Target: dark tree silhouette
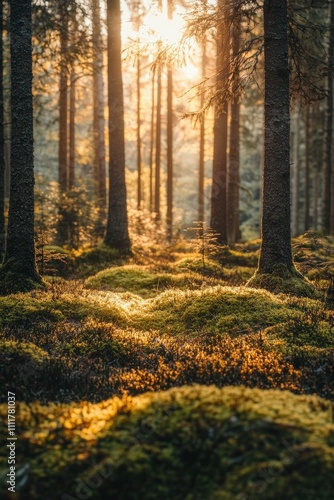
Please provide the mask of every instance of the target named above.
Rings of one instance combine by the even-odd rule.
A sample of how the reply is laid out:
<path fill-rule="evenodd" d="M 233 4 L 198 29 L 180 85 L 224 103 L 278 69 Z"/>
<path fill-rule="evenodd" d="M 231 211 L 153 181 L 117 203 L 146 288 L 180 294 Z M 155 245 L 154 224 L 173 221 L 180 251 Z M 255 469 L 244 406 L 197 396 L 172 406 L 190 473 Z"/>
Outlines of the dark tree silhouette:
<path fill-rule="evenodd" d="M 6 250 L 4 262 L 0 272 L 0 291 L 4 294 L 20 291 L 29 291 L 42 283 L 41 279 L 36 270 L 34 238 L 34 170 L 33 141 L 33 109 L 32 86 L 32 12 L 30 0 L 23 0 L 19 2 L 13 0 L 9 3 L 11 8 L 10 23 L 11 83 L 11 120 L 12 126 L 11 149 L 11 172 L 10 195 L 8 229 Z"/>
<path fill-rule="evenodd" d="M 265 128 L 264 151 L 263 189 L 262 206 L 262 242 L 258 269 L 254 277 L 247 283 L 251 286 L 258 286 L 278 291 L 279 287 L 285 287 L 290 286 L 290 291 L 305 294 L 312 293 L 312 289 L 305 282 L 301 284 L 303 277 L 295 270 L 292 258 L 290 223 L 290 103 L 289 78 L 287 0 L 264 0 L 264 44 L 265 66 Z"/>
<path fill-rule="evenodd" d="M 227 244 L 227 219 L 226 215 L 227 201 L 227 154 L 228 120 L 228 103 L 225 97 L 224 101 L 217 103 L 215 108 L 214 131 L 213 173 L 212 178 L 211 213 L 211 228 L 217 233 L 217 242 L 223 244 Z M 226 0 L 218 0 L 218 6 L 223 14 L 223 20 L 220 19 L 217 30 L 217 91 L 226 88 L 229 71 L 230 48 L 228 12 L 226 5 Z"/>
<path fill-rule="evenodd" d="M 4 21 L 3 16 L 3 2 L 4 1 L 0 0 L 0 256 L 4 255 L 5 247 L 5 212 L 4 214 L 5 206 L 5 155 L 4 132 L 4 99 L 3 76 L 3 25 Z"/>
<path fill-rule="evenodd" d="M 128 231 L 127 202 L 126 198 L 125 165 L 124 124 L 124 110 L 121 53 L 121 23 L 120 0 L 108 0 L 107 5 L 108 47 L 108 94 L 109 116 L 109 195 L 108 218 L 107 229 L 105 237 L 105 243 L 109 246 L 125 253 L 130 252 L 130 241 Z"/>

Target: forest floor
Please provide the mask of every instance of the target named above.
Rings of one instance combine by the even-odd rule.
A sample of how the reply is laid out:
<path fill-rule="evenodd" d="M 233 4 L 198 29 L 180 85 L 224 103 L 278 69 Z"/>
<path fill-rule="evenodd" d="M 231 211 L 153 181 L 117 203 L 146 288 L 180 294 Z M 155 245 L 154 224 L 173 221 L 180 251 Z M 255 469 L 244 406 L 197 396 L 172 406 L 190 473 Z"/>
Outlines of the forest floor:
<path fill-rule="evenodd" d="M 334 382 L 334 311 L 333 307 L 334 241 L 310 233 L 294 240 L 295 260 L 298 268 L 319 290 L 318 300 L 251 289 L 244 286 L 256 269 L 259 246 L 258 240 L 203 258 L 184 240 L 168 248 L 154 246 L 124 261 L 104 247 L 82 253 L 74 259 L 68 255 L 59 264 L 61 273 L 67 272 L 67 278 L 47 277 L 47 290 L 0 297 L 0 382 L 5 394 L 9 391 L 16 394 L 16 427 L 17 443 L 16 498 L 49 499 L 250 499 L 329 499 L 334 497 L 334 427 L 333 418 Z M 8 473 L 7 450 L 3 447 L 0 453 L 2 479 Z M 7 428 L 7 406 L 6 402 L 0 406 L 0 414 Z"/>

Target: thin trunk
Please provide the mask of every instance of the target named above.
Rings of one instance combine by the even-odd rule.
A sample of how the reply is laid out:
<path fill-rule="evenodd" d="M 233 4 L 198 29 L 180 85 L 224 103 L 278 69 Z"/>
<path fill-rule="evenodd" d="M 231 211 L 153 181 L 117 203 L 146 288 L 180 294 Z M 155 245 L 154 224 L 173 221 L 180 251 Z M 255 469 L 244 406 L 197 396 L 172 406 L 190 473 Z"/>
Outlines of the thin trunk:
<path fill-rule="evenodd" d="M 161 163 L 161 102 L 162 86 L 161 73 L 161 69 L 157 67 L 157 93 L 156 116 L 156 135 L 155 140 L 156 144 L 155 151 L 155 198 L 154 209 L 156 216 L 157 221 L 159 221 L 161 216 L 160 209 L 160 185 Z"/>
<path fill-rule="evenodd" d="M 105 134 L 104 99 L 103 64 L 103 47 L 101 29 L 100 0 L 92 0 L 92 9 L 93 15 L 92 17 L 93 25 L 93 100 L 94 113 L 93 120 L 94 154 L 94 171 L 96 190 L 96 196 L 99 201 L 99 205 L 103 212 L 106 206 L 106 159 Z"/>
<path fill-rule="evenodd" d="M 166 220 L 167 226 L 167 241 L 171 243 L 173 235 L 173 75 L 171 67 L 169 67 L 167 73 L 167 216 Z M 172 21 L 173 15 L 173 4 L 172 0 L 168 0 L 167 4 L 168 10 L 168 19 Z"/>
<path fill-rule="evenodd" d="M 125 170 L 124 116 L 124 109 L 121 54 L 121 21 L 120 0 L 107 0 L 108 52 L 108 95 L 109 117 L 109 195 L 108 218 L 107 229 L 105 239 L 105 243 L 109 246 L 117 249 L 125 253 L 130 252 L 130 242 L 128 230 L 127 204 L 126 193 Z"/>
<path fill-rule="evenodd" d="M 300 113 L 300 107 L 297 101 L 294 113 L 294 125 L 293 148 L 293 171 L 292 194 L 292 235 L 295 237 L 299 235 L 299 219 L 300 197 L 299 189 L 300 181 L 300 164 L 299 145 Z"/>
<path fill-rule="evenodd" d="M 1 286 L 1 293 L 9 293 L 17 291 L 24 291 L 34 288 L 41 280 L 36 270 L 34 238 L 34 182 L 33 117 L 32 76 L 32 14 L 30 1 L 17 2 L 13 0 L 9 3 L 11 8 L 10 23 L 11 39 L 10 43 L 11 61 L 11 116 L 12 126 L 11 149 L 11 174 L 8 230 L 6 252 L 0 278 Z"/>
<path fill-rule="evenodd" d="M 223 244 L 227 244 L 227 219 L 226 215 L 227 197 L 227 147 L 228 125 L 228 102 L 224 97 L 220 105 L 216 105 L 214 123 L 214 143 L 213 166 L 211 205 L 211 227 L 217 235 L 217 242 Z M 222 91 L 223 93 L 227 83 L 227 78 L 229 71 L 229 24 L 225 13 L 224 21 L 217 29 L 217 89 Z M 218 7 L 223 10 L 226 5 L 224 0 L 218 0 Z"/>
<path fill-rule="evenodd" d="M 155 106 L 155 74 L 153 71 L 152 76 L 152 89 L 151 100 L 152 104 L 151 111 L 151 115 L 150 138 L 150 157 L 149 161 L 150 175 L 149 184 L 150 196 L 149 201 L 150 205 L 150 211 L 152 212 L 154 211 L 153 200 L 153 168 L 154 146 L 154 138 L 155 134 L 154 131 L 155 120 L 154 122 Z"/>
<path fill-rule="evenodd" d="M 199 175 L 198 198 L 198 221 L 203 228 L 204 218 L 205 217 L 204 210 L 204 186 L 205 146 L 205 113 L 203 113 L 201 119 L 200 125 L 199 158 Z M 206 75 L 206 43 L 207 42 L 203 41 L 202 64 L 202 78 L 204 79 Z M 202 110 L 204 106 L 204 89 L 201 89 L 201 97 L 200 104 Z"/>
<path fill-rule="evenodd" d="M 330 7 L 330 31 L 328 55 L 329 72 L 327 85 L 328 91 L 326 107 L 325 128 L 324 155 L 323 187 L 322 202 L 322 229 L 325 234 L 329 234 L 331 229 L 331 187 L 334 182 L 331 169 L 332 169 L 332 156 L 333 116 L 333 78 L 334 56 L 334 0 L 332 0 Z"/>
<path fill-rule="evenodd" d="M 306 110 L 305 121 L 305 205 L 304 230 L 308 232 L 310 225 L 310 111 L 308 106 Z"/>
<path fill-rule="evenodd" d="M 68 9 L 68 0 L 63 0 L 59 5 L 59 13 L 61 26 L 60 33 L 60 77 L 59 100 L 59 132 L 58 155 L 58 168 L 59 182 L 60 202 L 58 218 L 57 239 L 57 245 L 63 245 L 67 241 L 68 235 L 68 230 L 66 216 L 62 207 L 62 201 L 63 194 L 67 192 L 68 186 L 68 98 L 68 73 L 67 62 L 68 40 L 68 26 L 69 22 Z"/>
<path fill-rule="evenodd" d="M 137 175 L 138 173 L 137 182 L 137 209 L 140 210 L 142 202 L 142 191 L 141 186 L 142 178 L 141 165 L 142 161 L 141 154 L 141 89 L 140 84 L 141 74 L 140 53 L 138 50 L 137 59 Z M 138 37 L 138 45 L 140 41 Z M 139 30 L 139 24 L 138 27 Z"/>
<path fill-rule="evenodd" d="M 313 185 L 314 189 L 313 212 L 313 222 L 314 230 L 317 231 L 318 229 L 318 212 L 319 182 L 319 171 L 317 165 L 315 165 L 313 173 L 314 177 L 314 180 Z"/>
<path fill-rule="evenodd" d="M 0 0 L 0 260 L 4 254 L 5 248 L 5 160 L 4 137 L 4 99 L 3 76 L 3 29 L 4 25 L 3 14 L 3 2 L 4 1 Z"/>
<path fill-rule="evenodd" d="M 264 0 L 264 43 L 265 65 L 265 150 L 263 184 L 262 240 L 259 267 L 259 273 L 272 273 L 283 267 L 292 273 L 294 269 L 292 260 L 291 241 L 290 218 L 290 112 L 289 85 L 288 36 L 287 5 L 286 0 L 275 2 L 271 0 Z"/>
<path fill-rule="evenodd" d="M 67 153 L 67 143 L 68 139 L 67 130 L 68 116 L 67 118 L 68 108 L 68 74 L 67 61 L 68 39 L 68 23 L 67 0 L 60 3 L 61 28 L 60 37 L 61 51 L 60 58 L 61 56 L 60 67 L 60 86 L 59 109 L 59 184 L 61 192 L 66 192 L 68 187 L 68 176 Z"/>
<path fill-rule="evenodd" d="M 227 178 L 227 208 L 228 230 L 228 242 L 233 245 L 239 239 L 239 187 L 240 181 L 239 177 L 240 161 L 240 106 L 237 98 L 237 94 L 239 85 L 239 72 L 236 67 L 234 74 L 233 95 L 236 96 L 231 104 L 230 142 L 229 149 L 229 160 Z M 240 49 L 240 34 L 238 25 L 234 25 L 232 36 L 232 48 L 233 58 L 236 58 Z"/>
<path fill-rule="evenodd" d="M 72 67 L 70 79 L 70 98 L 69 121 L 69 181 L 68 186 L 69 190 L 73 189 L 75 184 L 75 122 L 76 100 L 76 78 L 75 71 L 74 67 Z"/>

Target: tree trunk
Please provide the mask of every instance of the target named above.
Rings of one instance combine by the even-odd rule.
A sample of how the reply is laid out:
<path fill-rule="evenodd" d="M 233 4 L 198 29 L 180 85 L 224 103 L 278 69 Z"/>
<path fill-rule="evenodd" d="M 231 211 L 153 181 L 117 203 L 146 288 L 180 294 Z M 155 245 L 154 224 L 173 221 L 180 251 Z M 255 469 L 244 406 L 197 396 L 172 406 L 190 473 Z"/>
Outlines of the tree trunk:
<path fill-rule="evenodd" d="M 141 210 L 142 198 L 142 190 L 141 185 L 142 181 L 141 162 L 142 164 L 141 147 L 141 88 L 140 84 L 141 74 L 140 53 L 138 49 L 137 58 L 137 175 L 138 173 L 137 182 L 137 210 Z M 139 29 L 139 20 L 138 22 L 138 31 Z M 140 41 L 138 36 L 138 45 Z"/>
<path fill-rule="evenodd" d="M 58 245 L 64 245 L 68 238 L 68 230 L 66 216 L 62 207 L 64 193 L 66 193 L 68 188 L 68 99 L 68 73 L 67 62 L 68 40 L 68 26 L 69 22 L 68 11 L 68 0 L 64 0 L 59 3 L 60 31 L 60 77 L 59 100 L 59 131 L 58 154 L 58 164 L 59 186 L 60 202 L 58 218 L 57 241 Z"/>
<path fill-rule="evenodd" d="M 289 90 L 288 32 L 287 9 L 287 0 L 278 1 L 264 0 L 264 38 L 265 72 L 265 149 L 263 181 L 262 243 L 259 264 L 259 273 L 274 273 L 279 265 L 292 272 L 293 268 L 291 245 L 290 222 L 290 113 Z"/>
<path fill-rule="evenodd" d="M 68 73 L 67 62 L 68 40 L 68 20 L 67 1 L 69 0 L 64 0 L 59 7 L 61 21 L 60 42 L 60 55 L 61 59 L 60 64 L 60 86 L 59 109 L 59 182 L 60 190 L 62 193 L 67 191 L 68 185 L 67 145 L 68 139 L 67 131 L 68 117 Z"/>
<path fill-rule="evenodd" d="M 307 106 L 305 117 L 305 202 L 304 225 L 304 230 L 308 232 L 310 225 L 310 110 Z"/>
<path fill-rule="evenodd" d="M 151 100 L 152 104 L 151 111 L 151 115 L 150 138 L 150 151 L 149 166 L 150 170 L 149 189 L 149 200 L 150 212 L 154 212 L 153 197 L 153 168 L 154 146 L 154 135 L 155 137 L 154 128 L 155 100 L 155 74 L 153 71 L 152 76 L 152 81 Z"/>
<path fill-rule="evenodd" d="M 228 231 L 228 242 L 233 245 L 238 239 L 240 230 L 239 227 L 239 187 L 240 181 L 239 177 L 240 161 L 240 106 L 236 97 L 231 104 L 230 144 L 229 151 L 229 160 L 227 176 L 227 209 Z M 235 25 L 233 26 L 232 43 L 232 48 L 233 58 L 236 58 L 239 52 L 240 46 L 240 36 L 239 27 Z M 239 83 L 239 72 L 235 69 L 233 95 L 237 95 Z"/>
<path fill-rule="evenodd" d="M 205 151 L 205 113 L 203 113 L 201 119 L 200 125 L 199 158 L 199 169 L 198 202 L 198 221 L 202 230 L 205 216 L 204 197 L 204 183 Z M 206 43 L 204 39 L 203 43 L 202 62 L 202 78 L 204 79 L 206 75 Z M 204 89 L 202 89 L 200 104 L 202 110 L 203 109 L 204 103 Z"/>
<path fill-rule="evenodd" d="M 228 124 L 228 103 L 225 98 L 220 104 L 215 106 L 214 131 L 214 142 L 213 167 L 211 205 L 211 227 L 215 232 L 217 236 L 217 242 L 223 244 L 227 244 L 227 219 L 226 215 L 227 199 L 227 146 Z M 229 24 L 225 12 L 224 22 L 217 27 L 217 89 L 223 92 L 226 86 L 229 69 Z M 218 5 L 219 9 L 226 9 L 225 0 L 218 0 Z"/>
<path fill-rule="evenodd" d="M 76 78 L 75 71 L 74 67 L 72 67 L 70 79 L 70 98 L 69 121 L 69 173 L 68 186 L 69 190 L 73 189 L 75 184 L 75 125 L 76 91 Z"/>
<path fill-rule="evenodd" d="M 109 246 L 119 250 L 124 253 L 130 252 L 130 241 L 128 231 L 127 202 L 126 195 L 125 170 L 124 118 L 123 86 L 122 77 L 121 48 L 121 23 L 120 0 L 107 0 L 108 52 L 108 95 L 109 117 L 109 195 L 108 218 L 107 229 L 105 239 L 105 243 Z"/>
<path fill-rule="evenodd" d="M 326 107 L 325 128 L 324 151 L 324 160 L 323 183 L 322 206 L 322 229 L 325 234 L 329 234 L 331 229 L 331 187 L 334 181 L 332 178 L 332 154 L 333 118 L 333 78 L 334 56 L 334 0 L 332 0 L 330 6 L 330 30 L 328 54 L 328 62 L 329 66 L 328 81 L 327 85 L 328 91 Z"/>
<path fill-rule="evenodd" d="M 292 235 L 295 237 L 299 235 L 299 218 L 300 196 L 299 190 L 300 180 L 300 170 L 299 139 L 300 117 L 300 109 L 299 102 L 297 102 L 294 112 L 294 123 L 293 146 L 293 162 L 292 197 Z"/>
<path fill-rule="evenodd" d="M 0 274 L 0 285 L 1 293 L 8 293 L 33 289 L 37 284 L 41 283 L 41 279 L 36 270 L 34 238 L 34 185 L 33 124 L 32 71 L 32 37 L 31 0 L 24 0 L 17 2 L 13 0 L 9 3 L 11 7 L 10 23 L 11 83 L 11 116 L 12 126 L 11 149 L 11 172 L 9 212 L 7 242 L 5 258 Z"/>
<path fill-rule="evenodd" d="M 105 158 L 106 154 L 105 139 L 104 94 L 103 69 L 103 49 L 101 29 L 100 0 L 92 0 L 93 54 L 93 106 L 94 110 L 93 123 L 94 151 L 94 168 L 96 188 L 96 196 L 99 202 L 100 209 L 104 212 L 106 205 L 106 162 Z"/>
<path fill-rule="evenodd" d="M 157 221 L 159 221 L 161 216 L 160 209 L 160 188 L 161 154 L 161 96 L 162 92 L 161 69 L 157 67 L 157 93 L 156 116 L 156 135 L 155 140 L 156 144 L 155 151 L 155 198 L 154 209 L 156 216 Z"/>
<path fill-rule="evenodd" d="M 171 67 L 168 67 L 167 76 L 167 215 L 166 219 L 167 227 L 167 241 L 171 243 L 173 235 L 173 75 Z M 168 19 L 173 20 L 173 0 L 167 0 L 168 15 Z"/>
<path fill-rule="evenodd" d="M 0 0 L 0 259 L 3 255 L 5 250 L 5 166 L 4 133 L 4 99 L 3 76 L 3 25 L 4 21 L 3 16 L 3 2 L 4 1 Z"/>

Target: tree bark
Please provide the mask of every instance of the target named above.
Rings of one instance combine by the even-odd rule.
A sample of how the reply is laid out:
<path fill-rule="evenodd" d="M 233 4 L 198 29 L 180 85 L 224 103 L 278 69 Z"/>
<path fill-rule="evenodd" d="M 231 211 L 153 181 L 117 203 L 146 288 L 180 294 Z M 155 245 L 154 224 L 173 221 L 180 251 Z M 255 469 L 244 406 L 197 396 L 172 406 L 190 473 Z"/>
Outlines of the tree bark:
<path fill-rule="evenodd" d="M 239 187 L 240 181 L 239 177 L 240 161 L 240 106 L 237 97 L 235 97 L 231 105 L 230 141 L 229 152 L 229 160 L 227 176 L 227 209 L 228 231 L 228 242 L 233 245 L 238 239 L 240 230 L 239 227 Z M 239 27 L 234 24 L 232 36 L 232 49 L 233 57 L 236 58 L 240 49 L 240 36 Z M 233 95 L 236 96 L 239 84 L 239 72 L 237 68 L 234 75 L 233 91 Z"/>
<path fill-rule="evenodd" d="M 160 209 L 160 194 L 161 160 L 161 98 L 162 90 L 161 69 L 157 67 L 157 92 L 156 115 L 156 135 L 155 140 L 156 144 L 155 151 L 155 191 L 154 210 L 156 214 L 156 220 L 159 221 L 161 216 Z"/>
<path fill-rule="evenodd" d="M 107 0 L 108 52 L 108 95 L 109 117 L 109 200 L 107 229 L 105 237 L 105 243 L 109 246 L 125 253 L 130 252 L 130 242 L 128 230 L 127 203 L 126 194 L 125 171 L 124 117 L 124 110 L 121 53 L 121 23 L 120 0 Z"/>
<path fill-rule="evenodd" d="M 167 215 L 166 219 L 167 227 L 167 241 L 171 243 L 173 235 L 173 75 L 172 68 L 168 66 L 167 75 Z M 167 4 L 168 14 L 168 19 L 173 20 L 173 0 L 168 0 Z"/>
<path fill-rule="evenodd" d="M 300 117 L 300 109 L 299 102 L 297 102 L 294 112 L 294 123 L 293 146 L 293 167 L 292 190 L 292 235 L 295 237 L 299 235 L 299 219 L 300 197 L 299 189 L 300 183 L 300 170 L 299 139 Z"/>
<path fill-rule="evenodd" d="M 69 29 L 68 0 L 62 0 L 59 4 L 60 32 L 60 76 L 59 99 L 59 128 L 58 151 L 58 165 L 59 187 L 60 203 L 59 208 L 57 234 L 57 245 L 64 245 L 68 238 L 68 228 L 65 214 L 62 206 L 64 193 L 68 191 L 68 73 L 67 60 Z"/>
<path fill-rule="evenodd" d="M 214 143 L 213 166 L 211 205 L 211 227 L 215 232 L 217 236 L 217 242 L 223 244 L 227 244 L 227 218 L 226 214 L 227 202 L 227 147 L 228 125 L 228 103 L 225 98 L 215 109 L 214 128 Z M 229 69 L 229 25 L 226 14 L 225 14 L 223 23 L 217 27 L 217 89 L 223 91 L 226 86 Z M 218 9 L 226 9 L 225 0 L 218 0 Z"/>
<path fill-rule="evenodd" d="M 141 165 L 142 161 L 141 148 L 141 85 L 140 81 L 141 79 L 141 74 L 140 53 L 138 49 L 137 58 L 137 172 L 138 176 L 137 179 L 137 210 L 141 210 L 142 200 L 142 172 Z M 139 29 L 139 20 L 138 22 L 138 31 Z M 140 40 L 138 36 L 138 45 Z"/>
<path fill-rule="evenodd" d="M 34 238 L 34 162 L 32 76 L 32 21 L 31 0 L 24 0 L 17 2 L 13 0 L 9 3 L 11 8 L 10 22 L 11 84 L 11 116 L 12 126 L 11 149 L 11 175 L 9 212 L 7 242 L 5 258 L 0 274 L 0 284 L 1 293 L 9 293 L 17 291 L 26 291 L 41 283 L 41 279 L 36 270 Z"/>
<path fill-rule="evenodd" d="M 203 230 L 204 216 L 205 218 L 204 195 L 204 177 L 205 155 L 205 113 L 202 114 L 200 125 L 200 130 L 199 153 L 199 164 L 198 197 L 198 222 Z M 203 43 L 202 62 L 202 78 L 204 79 L 206 75 L 206 43 L 204 39 Z M 202 110 L 204 104 L 204 93 L 202 88 L 200 104 Z"/>
<path fill-rule="evenodd" d="M 60 34 L 60 85 L 59 108 L 59 182 L 60 190 L 62 193 L 67 191 L 68 185 L 68 173 L 67 156 L 68 136 L 67 132 L 68 116 L 68 73 L 67 62 L 68 40 L 68 25 L 69 21 L 68 16 L 68 0 L 63 0 L 59 5 L 59 11 L 61 27 Z"/>
<path fill-rule="evenodd" d="M 4 99 L 3 76 L 3 29 L 4 25 L 3 12 L 3 2 L 4 1 L 0 0 L 0 259 L 3 255 L 5 250 L 5 163 L 4 120 Z"/>
<path fill-rule="evenodd" d="M 155 121 L 154 123 L 155 105 L 155 74 L 153 71 L 152 76 L 151 103 L 151 114 L 150 137 L 150 149 L 149 166 L 150 170 L 149 189 L 149 200 L 150 212 L 154 212 L 153 195 L 153 173 L 154 141 L 154 135 L 155 137 L 154 129 Z"/>
<path fill-rule="evenodd" d="M 259 273 L 273 273 L 281 264 L 290 271 L 294 270 L 292 259 L 290 225 L 290 116 L 289 81 L 288 39 L 287 0 L 276 1 L 264 0 L 264 38 L 265 72 L 265 148 L 263 182 L 262 242 L 259 263 Z"/>
<path fill-rule="evenodd" d="M 68 186 L 69 190 L 73 189 L 75 185 L 75 123 L 76 101 L 76 79 L 75 70 L 73 66 L 71 70 L 70 83 L 70 98 L 69 121 L 69 171 Z"/>
<path fill-rule="evenodd" d="M 101 30 L 100 0 L 92 0 L 92 17 L 93 39 L 93 126 L 94 148 L 94 168 L 96 188 L 96 196 L 99 202 L 99 205 L 103 212 L 106 206 L 107 201 L 106 186 L 106 154 L 105 139 L 104 94 L 103 69 L 103 48 Z"/>
<path fill-rule="evenodd" d="M 305 202 L 304 225 L 304 230 L 308 231 L 310 227 L 310 110 L 307 106 L 305 113 Z"/>
<path fill-rule="evenodd" d="M 329 69 L 327 86 L 328 93 L 327 97 L 325 123 L 324 156 L 323 184 L 322 205 L 322 229 L 325 234 L 329 234 L 331 229 L 331 187 L 334 181 L 332 177 L 334 177 L 334 172 L 332 176 L 332 163 L 333 149 L 332 145 L 333 131 L 333 78 L 334 56 L 334 0 L 332 0 L 330 6 L 330 30 L 328 54 L 328 59 Z"/>

